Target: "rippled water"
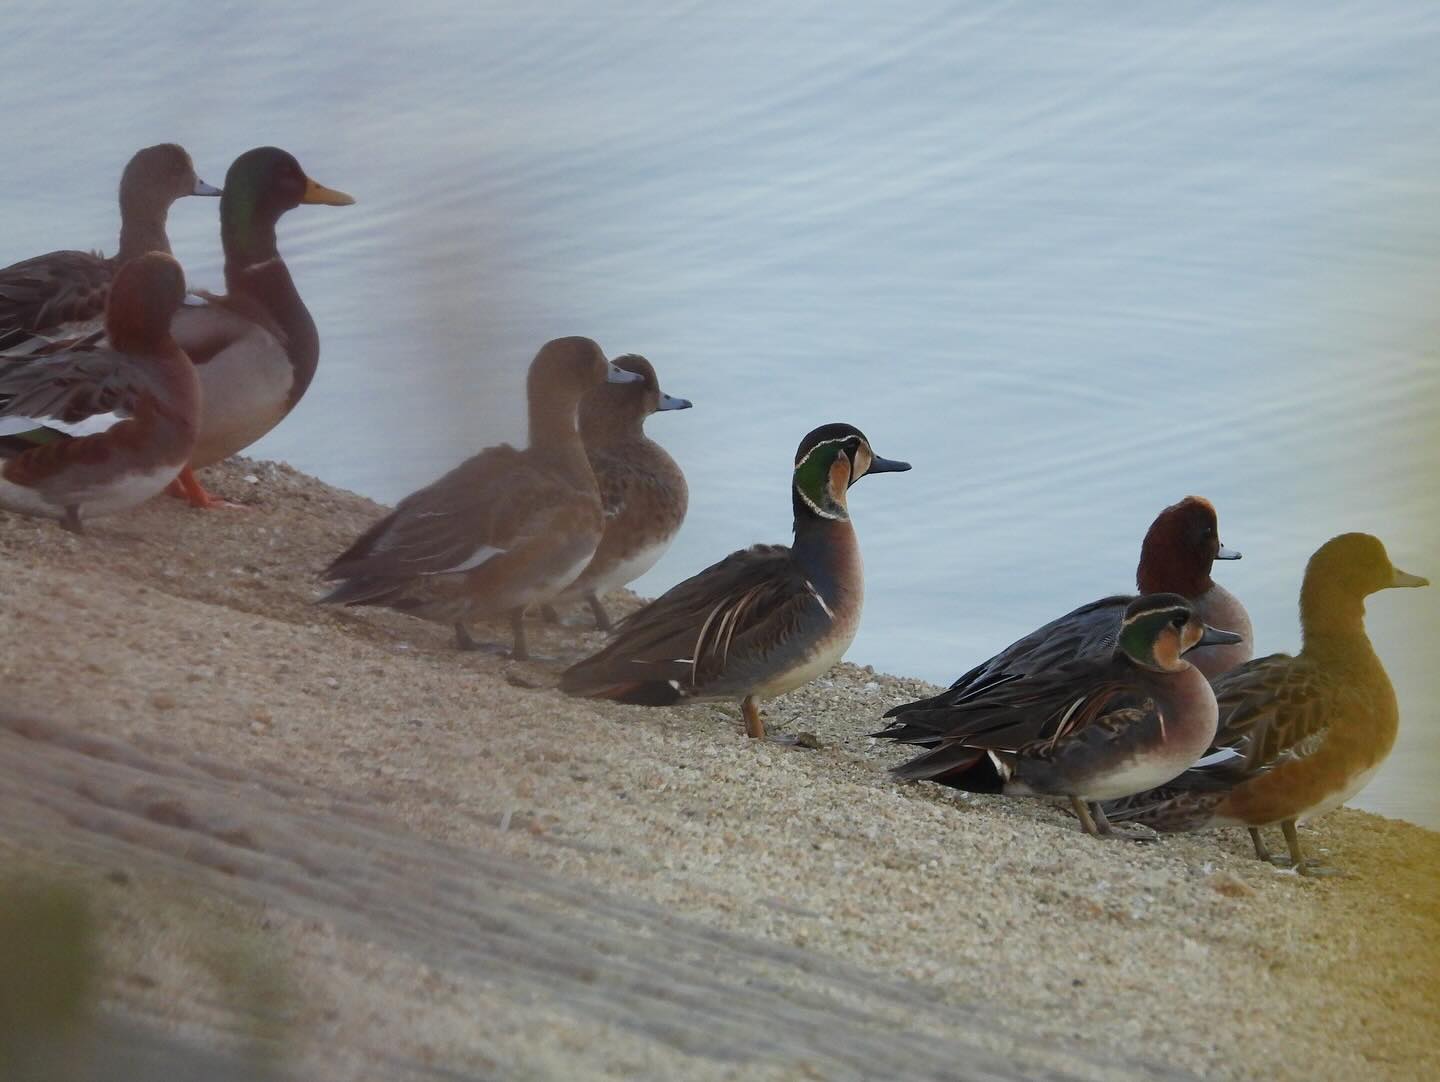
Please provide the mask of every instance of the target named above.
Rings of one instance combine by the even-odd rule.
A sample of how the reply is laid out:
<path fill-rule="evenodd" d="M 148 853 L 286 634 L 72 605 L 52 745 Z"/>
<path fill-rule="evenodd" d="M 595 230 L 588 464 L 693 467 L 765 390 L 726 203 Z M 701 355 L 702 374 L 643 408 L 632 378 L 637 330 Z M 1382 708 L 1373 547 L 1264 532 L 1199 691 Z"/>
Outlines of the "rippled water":
<path fill-rule="evenodd" d="M 237 152 L 267 142 L 290 148 L 317 179 L 358 196 L 355 208 L 300 208 L 283 221 L 280 242 L 325 341 L 319 376 L 298 412 L 254 450 L 392 501 L 486 443 L 523 437 L 523 367 L 547 337 L 591 334 L 611 353 L 642 351 L 695 410 L 650 422 L 690 475 L 692 515 L 673 551 L 638 587 L 652 593 L 740 545 L 787 536 L 789 455 L 806 429 L 836 418 L 860 424 L 882 454 L 912 460 L 914 472 L 865 481 L 851 501 L 869 565 L 866 619 L 852 659 L 943 681 L 1060 610 L 1131 584 L 1140 536 L 1158 508 L 1192 491 L 1218 503 L 1225 542 L 1247 553 L 1222 579 L 1249 604 L 1262 651 L 1297 648 L 1296 596 L 1305 558 L 1329 535 L 1354 528 L 1382 535 L 1399 566 L 1440 579 L 1435 466 L 1439 455 L 1440 7 L 1428 2 L 1240 5 L 984 4 L 961 16 L 948 4 L 916 4 L 882 15 L 841 15 L 828 3 L 673 5 L 640 16 L 582 4 L 490 4 L 459 15 L 438 2 L 334 8 L 10 3 L 0 15 L 0 86 L 7 109 L 7 166 L 0 184 L 4 263 L 58 246 L 115 246 L 114 182 L 130 152 L 156 140 L 182 141 L 214 184 Z M 1402 699 L 1401 745 L 1357 804 L 1439 826 L 1440 698 L 1433 674 L 1440 594 L 1404 591 L 1373 598 L 1368 626 Z M 214 202 L 186 199 L 172 211 L 171 238 L 195 285 L 220 283 Z"/>

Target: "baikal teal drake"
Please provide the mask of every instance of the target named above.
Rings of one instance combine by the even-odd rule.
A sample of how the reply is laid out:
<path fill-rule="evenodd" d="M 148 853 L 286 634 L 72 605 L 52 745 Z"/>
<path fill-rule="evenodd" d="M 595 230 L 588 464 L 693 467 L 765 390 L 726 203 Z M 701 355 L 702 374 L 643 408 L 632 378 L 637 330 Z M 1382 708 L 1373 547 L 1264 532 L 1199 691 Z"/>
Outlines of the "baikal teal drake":
<path fill-rule="evenodd" d="M 351 195 L 322 186 L 306 174 L 292 154 L 274 147 L 258 147 L 239 156 L 227 172 L 220 211 L 226 295 L 200 293 L 201 303 L 184 305 L 174 320 L 173 335 L 198 368 L 204 402 L 198 441 L 190 463 L 179 479 L 178 488 L 196 507 L 215 506 L 192 472 L 237 453 L 266 434 L 291 412 L 309 387 L 318 365 L 320 341 L 317 329 L 276 246 L 276 226 L 281 215 L 302 204 L 343 206 L 355 203 Z"/>
<path fill-rule="evenodd" d="M 108 258 L 91 251 L 61 250 L 37 256 L 0 269 L 0 351 L 28 353 L 62 339 L 82 336 L 103 329 L 107 295 L 119 268 L 138 256 L 153 251 L 171 253 L 166 228 L 169 209 L 176 200 L 186 196 L 219 196 L 222 192 L 198 178 L 190 155 L 177 144 L 160 144 L 139 150 L 126 165 L 119 186 L 121 225 L 117 252 Z"/>
<path fill-rule="evenodd" d="M 1358 793 L 1389 754 L 1398 732 L 1398 706 L 1392 685 L 1364 630 L 1365 597 L 1384 589 L 1428 586 L 1428 580 L 1394 568 L 1381 541 L 1365 533 L 1348 533 L 1327 541 L 1309 560 L 1301 588 L 1300 611 L 1303 645 L 1299 655 L 1275 654 L 1252 661 L 1215 681 L 1220 721 L 1216 739 L 1203 757 L 1170 783 L 1105 806 L 1114 819 L 1140 822 L 1162 833 L 1239 825 L 1248 828 L 1258 859 L 1287 863 L 1303 875 L 1327 875 L 1332 870 L 1304 857 L 1295 825 L 1326 814 Z M 1259 830 L 1280 824 L 1290 858 L 1272 858 Z"/>
<path fill-rule="evenodd" d="M 792 485 L 794 540 L 791 546 L 760 544 L 738 551 L 682 582 L 620 623 L 615 639 L 600 652 L 570 667 L 561 677 L 561 689 L 573 695 L 658 707 L 688 702 L 740 699 L 748 736 L 765 737 L 759 702 L 788 692 L 823 674 L 841 659 L 858 629 L 863 599 L 863 567 L 848 507 L 848 489 L 865 475 L 910 470 L 909 464 L 876 456 L 862 431 L 838 422 L 815 429 L 803 438 L 795 455 Z"/>
<path fill-rule="evenodd" d="M 1196 761 L 1214 739 L 1218 718 L 1216 701 L 1206 677 L 1184 658 L 1193 649 L 1236 642 L 1240 636 L 1205 625 L 1190 602 L 1176 594 L 1141 595 L 1125 607 L 1115 651 L 1107 658 L 1079 657 L 1051 669 L 999 678 L 978 689 L 954 688 L 933 697 L 895 707 L 884 716 L 896 720 L 876 736 L 928 749 L 893 771 L 899 779 L 929 780 L 972 792 L 1068 797 L 1085 830 L 1094 836 L 1113 833 L 1103 814 L 1093 819 L 1091 803 L 1139 792 L 1175 777 Z"/>
<path fill-rule="evenodd" d="M 201 400 L 195 369 L 171 336 L 171 321 L 186 292 L 181 266 L 166 253 L 152 252 L 136 257 L 121 267 L 108 291 L 105 344 L 95 335 L 33 355 L 0 357 L 0 506 L 26 514 L 59 519 L 63 528 L 80 533 L 85 518 L 126 510 L 161 492 L 187 462 L 194 447 Z"/>
<path fill-rule="evenodd" d="M 642 377 L 639 382 L 605 384 L 590 391 L 580 405 L 579 430 L 600 494 L 605 521 L 601 542 L 588 566 L 557 601 L 586 600 L 599 630 L 614 630 L 600 596 L 625 586 L 650 570 L 669 548 L 684 521 L 688 505 L 688 488 L 683 472 L 666 450 L 646 435 L 643 423 L 655 412 L 691 409 L 692 402 L 662 392 L 653 365 L 643 356 L 628 354 L 613 360 L 616 367 Z"/>

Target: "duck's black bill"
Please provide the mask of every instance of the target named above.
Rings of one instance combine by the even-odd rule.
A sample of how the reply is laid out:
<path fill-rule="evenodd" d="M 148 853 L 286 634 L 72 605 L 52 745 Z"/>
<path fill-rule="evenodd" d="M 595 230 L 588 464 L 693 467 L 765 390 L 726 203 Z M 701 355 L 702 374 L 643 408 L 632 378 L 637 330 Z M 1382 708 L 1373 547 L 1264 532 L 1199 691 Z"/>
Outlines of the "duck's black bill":
<path fill-rule="evenodd" d="M 1429 580 L 1423 577 L 1411 574 L 1398 569 L 1394 569 L 1390 587 L 1394 588 L 1407 587 L 1421 587 L 1430 585 Z"/>
<path fill-rule="evenodd" d="M 662 393 L 657 407 L 657 411 L 677 410 L 689 409 L 693 407 L 693 403 L 687 399 L 679 398 Z"/>
<path fill-rule="evenodd" d="M 888 459 L 878 456 L 874 456 L 868 469 L 867 473 L 905 472 L 912 468 L 908 462 Z"/>
<path fill-rule="evenodd" d="M 1243 636 L 1233 632 L 1222 630 L 1206 625 L 1204 633 L 1195 645 L 1195 647 L 1236 644 L 1243 641 Z"/>

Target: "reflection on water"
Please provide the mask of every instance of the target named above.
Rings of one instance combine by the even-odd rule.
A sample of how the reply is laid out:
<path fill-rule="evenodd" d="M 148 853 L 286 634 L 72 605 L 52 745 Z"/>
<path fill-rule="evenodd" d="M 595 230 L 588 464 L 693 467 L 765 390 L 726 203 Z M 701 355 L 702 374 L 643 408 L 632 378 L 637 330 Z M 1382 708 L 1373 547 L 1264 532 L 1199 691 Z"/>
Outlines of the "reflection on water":
<path fill-rule="evenodd" d="M 1432 477 L 1440 396 L 1437 339 L 1440 9 L 1425 3 L 1354 3 L 1320 21 L 1298 0 L 1256 11 L 1195 5 L 1035 7 L 1000 3 L 963 17 L 939 3 L 881 15 L 843 15 L 820 3 L 672 7 L 632 18 L 582 5 L 494 5 L 459 15 L 446 4 L 355 4 L 344 21 L 270 9 L 260 32 L 218 6 L 153 12 L 92 2 L 25 10 L 22 31 L 0 36 L 0 74 L 10 131 L 3 190 L 5 262 L 57 246 L 114 245 L 113 187 L 127 155 L 147 142 L 181 140 L 212 182 L 240 150 L 266 142 L 290 148 L 317 178 L 358 196 L 355 211 L 300 208 L 283 221 L 280 242 L 325 339 L 319 376 L 297 414 L 255 449 L 352 488 L 393 500 L 490 441 L 523 438 L 522 371 L 541 340 L 588 333 L 612 353 L 642 351 L 696 410 L 650 423 L 690 475 L 692 517 L 674 549 L 639 586 L 652 593 L 737 546 L 787 535 L 789 455 L 808 427 L 841 418 L 862 426 L 880 453 L 913 461 L 913 473 L 853 495 L 869 572 L 866 620 L 852 658 L 942 681 L 1060 610 L 1129 585 L 1142 532 L 1157 509 L 1192 491 L 1216 501 L 1226 542 L 1247 554 L 1221 574 L 1250 607 L 1262 651 L 1298 647 L 1295 602 L 1305 559 L 1325 537 L 1355 528 L 1380 534 L 1400 567 L 1440 577 Z M 1369 628 L 1397 683 L 1404 718 L 1399 750 L 1358 804 L 1440 826 L 1430 775 L 1440 750 L 1433 666 L 1440 598 L 1409 592 L 1373 598 Z M 171 237 L 195 284 L 219 284 L 214 202 L 184 200 L 172 212 Z"/>

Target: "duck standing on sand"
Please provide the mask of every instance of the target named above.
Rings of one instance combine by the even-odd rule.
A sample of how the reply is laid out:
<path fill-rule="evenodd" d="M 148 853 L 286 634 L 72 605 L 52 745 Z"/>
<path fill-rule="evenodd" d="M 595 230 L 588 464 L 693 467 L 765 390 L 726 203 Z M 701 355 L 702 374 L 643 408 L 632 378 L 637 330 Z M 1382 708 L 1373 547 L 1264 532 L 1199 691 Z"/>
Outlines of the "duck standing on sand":
<path fill-rule="evenodd" d="M 559 686 L 569 694 L 660 707 L 681 702 L 740 699 L 749 737 L 765 738 L 759 703 L 799 687 L 830 669 L 843 656 L 858 628 L 863 598 L 863 567 L 847 504 L 848 488 L 866 474 L 907 471 L 910 464 L 875 456 L 864 434 L 848 424 L 828 424 L 804 437 L 795 456 L 792 489 L 795 540 L 791 546 L 757 545 L 738 551 L 681 583 L 622 621 L 615 639 L 601 651 L 566 670 Z"/>
<path fill-rule="evenodd" d="M 527 607 L 552 600 L 579 575 L 593 557 L 602 537 L 603 519 L 599 492 L 577 429 L 577 408 L 585 394 L 603 382 L 640 382 L 643 376 L 610 364 L 594 340 L 572 336 L 547 342 L 532 361 L 528 374 L 529 444 L 523 451 L 505 444 L 485 449 L 427 487 L 405 497 L 391 513 L 371 527 L 328 567 L 322 577 L 341 583 L 320 601 L 350 605 L 381 605 L 427 619 L 453 622 L 459 649 L 478 649 L 467 628 L 469 620 L 505 613 L 510 616 L 515 659 L 528 659 L 523 617 Z"/>
<path fill-rule="evenodd" d="M 682 471 L 665 449 L 645 435 L 644 422 L 653 412 L 690 409 L 691 401 L 662 393 L 653 367 L 646 358 L 631 354 L 614 359 L 616 367 L 642 376 L 642 382 L 600 385 L 588 393 L 580 405 L 579 429 L 599 490 L 605 518 L 604 532 L 598 549 L 587 567 L 557 601 L 586 599 L 600 631 L 614 629 L 600 599 L 603 593 L 622 588 L 650 570 L 670 546 L 683 523 L 688 505 L 688 488 Z"/>
<path fill-rule="evenodd" d="M 39 355 L 0 357 L 0 507 L 26 514 L 57 518 L 65 529 L 81 533 L 83 518 L 129 509 L 163 490 L 190 458 L 196 439 L 201 394 L 195 369 L 171 336 L 171 321 L 185 294 L 184 274 L 172 256 L 149 252 L 123 265 L 110 286 L 106 315 L 107 345 L 97 344 L 96 335 L 72 346 Z"/>
<path fill-rule="evenodd" d="M 183 306 L 172 326 L 176 340 L 196 364 L 205 400 L 196 449 L 176 488 L 196 507 L 221 505 L 204 490 L 192 472 L 242 451 L 274 428 L 301 400 L 317 369 L 320 345 L 317 329 L 276 246 L 276 223 L 285 212 L 301 204 L 350 205 L 355 201 L 349 194 L 327 188 L 307 176 L 291 153 L 272 147 L 259 147 L 238 156 L 227 173 L 220 211 L 226 295 L 201 294 L 204 303 Z"/>
<path fill-rule="evenodd" d="M 1177 776 L 1201 755 L 1214 737 L 1218 718 L 1216 700 L 1204 675 L 1185 658 L 1192 649 L 1236 642 L 1240 636 L 1207 626 L 1189 601 L 1177 594 L 1148 594 L 1126 605 L 1114 651 L 1108 658 L 1076 657 L 1051 669 L 1000 678 L 977 690 L 951 689 L 933 697 L 893 708 L 885 716 L 897 720 L 876 736 L 930 749 L 892 771 L 902 779 L 929 780 L 972 792 L 1068 797 L 1085 830 L 1094 836 L 1114 833 L 1102 815 L 1094 820 L 1086 803 L 1132 794 Z"/>
<path fill-rule="evenodd" d="M 1185 659 L 1210 679 L 1252 657 L 1252 632 L 1249 617 L 1240 601 L 1211 578 L 1212 561 L 1239 559 L 1241 554 L 1220 544 L 1216 512 L 1210 501 L 1192 495 L 1161 511 L 1144 537 L 1136 578 L 1140 593 L 1177 593 L 1189 600 L 1204 623 L 1235 633 L 1240 639 L 1198 647 Z M 976 691 L 999 679 L 1045 671 L 1080 657 L 1106 660 L 1113 654 L 1126 607 L 1136 595 L 1117 595 L 1093 601 L 1040 627 L 958 678 L 950 687 L 955 691 Z"/>
<path fill-rule="evenodd" d="M 1428 586 L 1428 580 L 1394 568 L 1381 541 L 1371 535 L 1351 532 L 1328 540 L 1309 560 L 1301 589 L 1300 611 L 1303 645 L 1299 655 L 1275 654 L 1252 661 L 1214 681 L 1221 724 L 1210 752 L 1171 783 L 1106 806 L 1114 818 L 1137 821 L 1165 833 L 1228 826 L 1247 826 L 1258 858 L 1272 860 L 1259 828 L 1279 823 L 1287 843 L 1290 865 L 1306 876 L 1329 874 L 1331 870 L 1304 858 L 1295 825 L 1327 813 L 1360 791 L 1391 750 L 1398 730 L 1398 706 L 1392 685 L 1364 630 L 1364 598 L 1380 589 Z"/>
<path fill-rule="evenodd" d="M 118 252 L 109 259 L 91 251 L 65 250 L 50 252 L 0 269 L 0 351 L 26 354 L 60 339 L 86 335 L 104 327 L 106 298 L 119 267 L 148 251 L 171 252 L 165 225 L 171 203 L 187 195 L 219 196 L 222 192 L 198 178 L 189 154 L 177 144 L 161 144 L 139 150 L 125 166 L 119 188 L 121 223 Z"/>

